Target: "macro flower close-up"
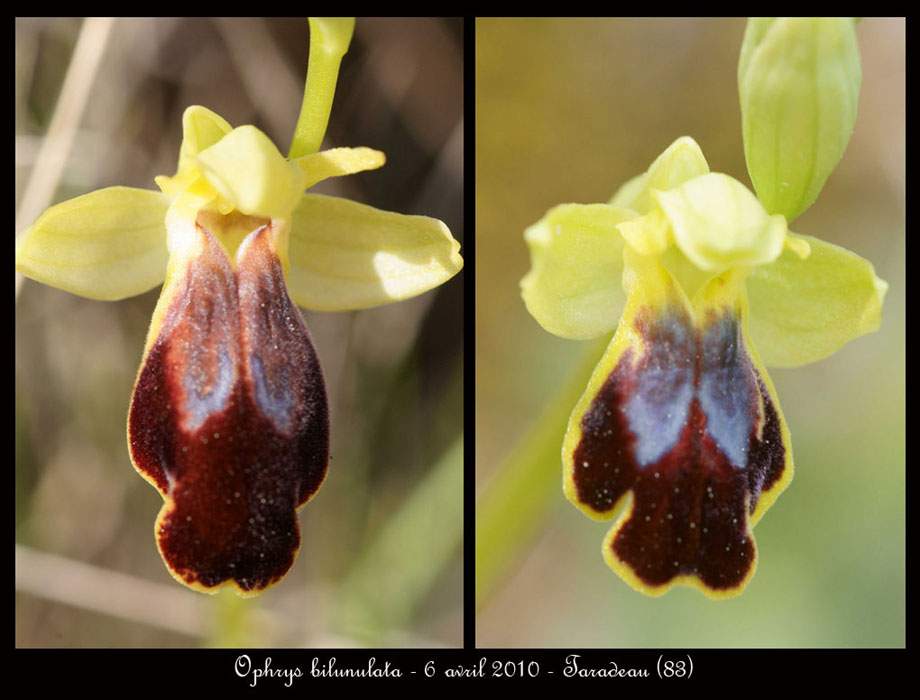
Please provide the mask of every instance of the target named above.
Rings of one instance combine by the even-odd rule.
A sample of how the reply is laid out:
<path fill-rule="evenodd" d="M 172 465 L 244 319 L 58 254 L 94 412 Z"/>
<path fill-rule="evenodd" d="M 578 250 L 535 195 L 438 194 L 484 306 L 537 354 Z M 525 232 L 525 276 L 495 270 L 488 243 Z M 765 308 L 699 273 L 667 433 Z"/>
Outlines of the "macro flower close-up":
<path fill-rule="evenodd" d="M 342 199 L 303 194 L 305 188 L 327 178 L 382 166 L 384 155 L 370 149 L 335 149 L 286 160 L 266 135 L 253 126 L 233 127 L 204 107 L 189 107 L 183 118 L 183 139 L 176 176 L 156 179 L 162 192 L 112 187 L 50 207 L 17 241 L 17 269 L 26 276 L 76 294 L 109 300 L 133 296 L 163 283 L 131 405 L 128 433 L 132 460 L 143 477 L 160 490 L 166 500 L 156 526 L 160 552 L 175 577 L 191 587 L 210 592 L 230 580 L 244 594 L 253 594 L 280 580 L 292 564 L 301 541 L 295 513 L 322 485 L 328 464 L 329 420 L 323 375 L 312 342 L 294 304 L 325 310 L 357 309 L 412 297 L 451 278 L 462 266 L 458 245 L 440 220 L 383 212 Z M 334 37 L 332 51 L 342 57 L 354 29 L 313 25 Z M 307 95 L 320 102 L 327 95 Z"/>
<path fill-rule="evenodd" d="M 872 18 L 480 18 L 476 44 L 476 565 L 477 643 L 487 648 L 883 647 L 903 645 L 905 629 L 904 238 L 904 21 Z"/>
<path fill-rule="evenodd" d="M 288 158 L 257 126 L 233 126 L 216 112 L 202 106 L 186 107 L 181 122 L 182 140 L 175 174 L 155 177 L 160 191 L 112 185 L 50 206 L 16 240 L 16 269 L 28 278 L 86 298 L 110 301 L 136 296 L 162 285 L 147 335 L 129 409 L 127 436 L 130 458 L 137 472 L 160 492 L 164 501 L 155 525 L 156 545 L 173 578 L 193 589 L 213 594 L 226 585 L 243 597 L 255 596 L 282 579 L 292 566 L 302 541 L 297 511 L 313 497 L 326 478 L 330 457 L 330 430 L 336 430 L 319 353 L 297 307 L 328 312 L 366 309 L 415 297 L 446 282 L 463 267 L 459 244 L 440 219 L 385 211 L 338 196 L 304 192 L 324 180 L 383 167 L 385 153 L 367 147 L 321 149 L 341 61 L 352 41 L 354 19 L 310 19 L 310 59 L 301 112 Z"/>
<path fill-rule="evenodd" d="M 661 595 L 675 583 L 687 583 L 715 598 L 738 595 L 753 575 L 758 558 L 752 528 L 792 479 L 793 463 L 789 432 L 765 364 L 788 366 L 819 360 L 853 338 L 877 329 L 887 284 L 877 278 L 871 264 L 841 248 L 789 232 L 783 215 L 768 215 L 751 191 L 729 176 L 711 172 L 697 144 L 687 136 L 674 142 L 643 175 L 626 183 L 608 204 L 560 205 L 524 234 L 532 254 L 532 270 L 520 283 L 529 312 L 549 331 L 569 338 L 592 338 L 617 330 L 570 419 L 563 450 L 565 492 L 570 501 L 596 520 L 620 515 L 604 541 L 604 558 L 631 586 L 651 595 Z"/>

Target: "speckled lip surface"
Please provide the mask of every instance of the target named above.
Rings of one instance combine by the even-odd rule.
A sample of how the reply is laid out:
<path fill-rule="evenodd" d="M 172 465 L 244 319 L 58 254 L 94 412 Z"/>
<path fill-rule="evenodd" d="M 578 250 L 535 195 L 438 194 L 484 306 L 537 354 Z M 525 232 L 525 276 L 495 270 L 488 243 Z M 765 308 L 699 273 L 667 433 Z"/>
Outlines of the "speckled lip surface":
<path fill-rule="evenodd" d="M 197 590 L 211 592 L 230 582 L 243 594 L 255 594 L 280 580 L 292 565 L 301 542 L 296 511 L 316 493 L 326 476 L 329 448 L 328 408 L 322 370 L 301 315 L 289 298 L 271 224 L 256 229 L 239 245 L 234 266 L 220 242 L 198 223 L 202 251 L 190 259 L 185 274 L 175 281 L 155 341 L 150 345 L 136 383 L 129 416 L 129 440 L 132 459 L 137 470 L 161 492 L 165 502 L 156 523 L 156 539 L 164 560 L 175 578 Z"/>

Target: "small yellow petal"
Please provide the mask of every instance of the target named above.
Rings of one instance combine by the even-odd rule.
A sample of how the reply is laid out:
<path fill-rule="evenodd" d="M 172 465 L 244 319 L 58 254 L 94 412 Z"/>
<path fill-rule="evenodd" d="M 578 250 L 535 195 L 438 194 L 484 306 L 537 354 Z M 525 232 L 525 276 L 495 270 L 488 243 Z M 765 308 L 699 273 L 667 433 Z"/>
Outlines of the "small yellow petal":
<path fill-rule="evenodd" d="M 785 248 L 791 250 L 801 259 L 806 259 L 810 254 L 811 248 L 808 242 L 804 238 L 791 234 L 787 236 L 785 243 Z"/>
<path fill-rule="evenodd" d="M 320 181 L 330 177 L 347 175 L 379 168 L 385 164 L 386 159 L 384 153 L 366 147 L 350 148 L 340 147 L 301 157 L 294 160 L 303 171 L 306 178 L 304 188 L 307 189 Z"/>
<path fill-rule="evenodd" d="M 294 212 L 288 252 L 290 268 L 288 289 L 295 302 L 307 308 L 329 311 L 366 308 L 416 296 L 445 282 L 462 268 L 463 261 L 459 254 L 459 245 L 442 221 L 428 217 L 403 215 L 380 210 L 341 198 L 305 193 Z"/>
<path fill-rule="evenodd" d="M 163 282 L 168 258 L 164 220 L 170 199 L 160 192 L 124 187 L 111 187 L 86 194 L 50 207 L 16 241 L 16 268 L 26 277 L 81 296 L 102 300 L 117 300 L 145 292 Z"/>
<path fill-rule="evenodd" d="M 186 168 L 185 171 L 178 173 L 174 176 L 159 175 L 154 178 L 155 182 L 162 192 L 171 197 L 175 197 L 183 192 L 200 177 L 200 173 L 192 169 Z"/>
<path fill-rule="evenodd" d="M 617 227 L 627 242 L 638 252 L 644 255 L 659 255 L 667 249 L 669 242 L 668 238 L 669 228 L 668 220 L 660 209 L 656 209 L 643 216 L 621 223 Z"/>

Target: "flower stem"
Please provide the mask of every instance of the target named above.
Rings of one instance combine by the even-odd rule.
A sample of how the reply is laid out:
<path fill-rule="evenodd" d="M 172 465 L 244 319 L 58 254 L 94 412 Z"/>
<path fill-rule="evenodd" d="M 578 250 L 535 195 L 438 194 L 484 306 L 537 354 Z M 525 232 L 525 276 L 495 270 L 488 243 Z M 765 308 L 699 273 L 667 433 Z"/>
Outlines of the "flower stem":
<path fill-rule="evenodd" d="M 327 125 L 334 95 L 340 62 L 347 50 L 353 34 L 355 22 L 354 18 L 310 18 L 310 50 L 307 76 L 301 111 L 288 158 L 295 158 L 319 152 Z"/>
<path fill-rule="evenodd" d="M 489 595 L 509 572 L 509 564 L 538 528 L 553 506 L 565 501 L 562 491 L 562 445 L 571 413 L 610 340 L 609 334 L 587 346 L 581 363 L 551 401 L 532 429 L 514 448 L 491 482 L 478 498 L 476 509 L 476 608 L 481 609 Z"/>
<path fill-rule="evenodd" d="M 382 527 L 378 535 L 357 557 L 348 575 L 340 586 L 341 596 L 334 617 L 336 627 L 346 634 L 361 636 L 366 642 L 379 643 L 383 634 L 389 630 L 406 628 L 420 603 L 462 544 L 462 522 L 463 440 L 458 436 Z"/>

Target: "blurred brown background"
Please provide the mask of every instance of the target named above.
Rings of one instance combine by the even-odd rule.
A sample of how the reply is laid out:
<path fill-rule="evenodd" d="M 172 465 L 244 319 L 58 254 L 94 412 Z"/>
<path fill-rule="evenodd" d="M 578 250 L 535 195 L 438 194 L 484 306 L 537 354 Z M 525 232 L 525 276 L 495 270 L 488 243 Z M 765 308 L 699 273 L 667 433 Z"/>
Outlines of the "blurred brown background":
<path fill-rule="evenodd" d="M 287 578 L 258 598 L 244 601 L 225 591 L 213 598 L 187 590 L 171 578 L 156 549 L 152 526 L 163 500 L 131 467 L 125 437 L 127 407 L 158 290 L 113 304 L 82 299 L 26 280 L 18 292 L 16 315 L 16 523 L 17 558 L 16 639 L 17 646 L 456 646 L 462 644 L 462 447 L 462 273 L 446 285 L 410 301 L 356 313 L 304 313 L 325 371 L 332 412 L 332 460 L 326 485 L 301 512 L 302 548 Z M 190 104 L 206 105 L 236 126 L 255 123 L 286 153 L 300 109 L 307 66 L 309 30 L 306 18 L 272 19 L 117 19 L 108 35 L 97 75 L 91 77 L 88 99 L 50 204 L 112 184 L 154 189 L 154 175 L 174 173 L 181 136 L 181 113 Z M 326 181 L 316 191 L 345 196 L 382 209 L 441 218 L 463 244 L 463 22 L 449 19 L 358 19 L 352 46 L 344 58 L 324 146 L 368 146 L 385 151 L 388 163 L 378 171 Z M 16 195 L 20 206 L 84 21 L 70 18 L 16 19 Z"/>
<path fill-rule="evenodd" d="M 486 646 L 569 647 L 729 646 L 862 647 L 905 645 L 905 278 L 905 20 L 865 18 L 857 27 L 863 71 L 858 120 L 848 149 L 815 204 L 791 228 L 842 245 L 872 261 L 879 276 L 890 283 L 880 332 L 858 339 L 821 363 L 771 372 L 793 439 L 796 473 L 792 484 L 755 528 L 761 564 L 743 596 L 715 603 L 690 588 L 678 587 L 657 600 L 636 593 L 610 571 L 600 556 L 601 542 L 611 523 L 592 522 L 566 501 L 561 489 L 561 460 L 551 454 L 545 483 L 519 484 L 522 503 L 544 488 L 552 491 L 548 506 L 506 562 L 488 597 L 479 601 L 477 644 Z M 742 146 L 736 70 L 745 21 L 733 19 L 484 19 L 476 21 L 476 384 L 476 482 L 480 505 L 504 464 L 581 360 L 587 344 L 549 335 L 528 315 L 519 294 L 519 281 L 530 266 L 522 231 L 559 202 L 605 202 L 625 180 L 642 172 L 677 136 L 691 135 L 699 142 L 712 170 L 728 173 L 749 185 Z"/>

